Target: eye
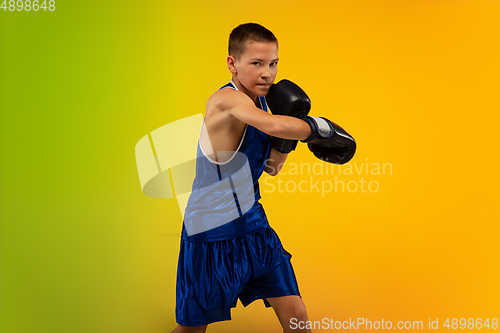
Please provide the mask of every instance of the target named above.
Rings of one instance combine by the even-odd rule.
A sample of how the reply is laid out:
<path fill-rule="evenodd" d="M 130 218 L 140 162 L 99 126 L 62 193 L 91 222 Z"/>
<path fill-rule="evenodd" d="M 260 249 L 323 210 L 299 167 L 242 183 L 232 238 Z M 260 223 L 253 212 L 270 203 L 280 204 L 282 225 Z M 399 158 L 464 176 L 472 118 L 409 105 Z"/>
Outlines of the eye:
<path fill-rule="evenodd" d="M 259 62 L 253 62 L 252 65 L 256 65 L 256 66 L 260 64 Z"/>
<path fill-rule="evenodd" d="M 274 62 L 269 65 L 271 66 L 277 66 L 277 62 Z"/>

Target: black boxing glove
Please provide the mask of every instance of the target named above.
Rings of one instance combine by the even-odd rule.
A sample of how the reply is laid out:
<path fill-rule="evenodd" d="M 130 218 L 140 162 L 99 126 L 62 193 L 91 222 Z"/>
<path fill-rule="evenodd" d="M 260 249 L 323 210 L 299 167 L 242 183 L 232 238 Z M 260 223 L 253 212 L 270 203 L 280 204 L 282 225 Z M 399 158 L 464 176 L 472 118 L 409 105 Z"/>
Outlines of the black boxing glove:
<path fill-rule="evenodd" d="M 303 142 L 308 143 L 309 150 L 318 158 L 327 162 L 338 164 L 343 164 L 351 160 L 355 153 L 356 149 L 356 143 L 352 136 L 347 133 L 344 129 L 327 119 L 322 117 L 320 118 L 307 116 L 300 118 L 310 125 L 312 132 L 310 136 L 306 139 L 300 141 Z"/>
<path fill-rule="evenodd" d="M 311 101 L 305 92 L 295 84 L 288 80 L 284 79 L 276 84 L 273 84 L 265 98 L 266 98 L 267 103 L 273 114 L 290 116 L 300 118 L 305 116 L 309 113 L 311 106 Z M 294 150 L 295 150 L 298 140 L 289 140 L 276 137 L 272 137 L 271 141 L 273 145 L 280 153 L 287 154 Z"/>

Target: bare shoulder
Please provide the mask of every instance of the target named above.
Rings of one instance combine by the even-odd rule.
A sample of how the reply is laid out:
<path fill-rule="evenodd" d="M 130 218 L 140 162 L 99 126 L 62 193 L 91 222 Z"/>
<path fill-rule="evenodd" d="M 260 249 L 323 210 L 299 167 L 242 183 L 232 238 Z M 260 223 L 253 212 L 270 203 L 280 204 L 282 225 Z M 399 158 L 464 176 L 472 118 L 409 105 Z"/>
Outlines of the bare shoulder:
<path fill-rule="evenodd" d="M 228 88 L 224 88 L 214 93 L 207 101 L 205 117 L 204 121 L 205 125 L 202 130 L 201 144 L 205 152 L 212 158 L 220 162 L 227 160 L 237 148 L 243 134 L 246 124 L 233 116 L 231 110 L 237 109 L 242 105 L 251 101 L 244 93 Z"/>
<path fill-rule="evenodd" d="M 209 110 L 218 111 L 226 111 L 238 106 L 247 105 L 253 105 L 253 103 L 247 95 L 240 91 L 229 88 L 225 88 L 219 90 L 213 94 L 207 101 L 207 113 Z"/>

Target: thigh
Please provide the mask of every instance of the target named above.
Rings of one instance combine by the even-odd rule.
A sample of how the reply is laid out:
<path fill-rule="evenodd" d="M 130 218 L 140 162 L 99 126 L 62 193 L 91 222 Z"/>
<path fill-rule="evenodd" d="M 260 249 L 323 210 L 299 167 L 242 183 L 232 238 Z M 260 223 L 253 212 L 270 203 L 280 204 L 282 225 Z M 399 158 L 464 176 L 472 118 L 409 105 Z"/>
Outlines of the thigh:
<path fill-rule="evenodd" d="M 288 296 L 283 296 L 279 297 L 267 298 L 268 301 L 276 312 L 284 313 L 287 312 L 296 312 L 300 311 L 305 312 L 305 305 L 301 297 L 297 295 L 290 295 Z"/>
<path fill-rule="evenodd" d="M 268 298 L 267 300 L 273 308 L 285 332 L 297 331 L 292 329 L 292 324 L 300 322 L 307 322 L 308 318 L 305 305 L 301 297 L 296 295 L 287 296 L 272 298 Z M 304 330 L 299 330 L 296 332 L 310 332 L 309 328 Z"/>

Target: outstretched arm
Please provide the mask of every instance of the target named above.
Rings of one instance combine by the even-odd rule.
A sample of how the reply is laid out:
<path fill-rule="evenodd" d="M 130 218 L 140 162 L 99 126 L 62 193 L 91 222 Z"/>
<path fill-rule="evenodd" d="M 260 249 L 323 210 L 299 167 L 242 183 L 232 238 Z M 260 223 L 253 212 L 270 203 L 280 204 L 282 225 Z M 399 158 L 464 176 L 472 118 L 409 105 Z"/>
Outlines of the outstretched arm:
<path fill-rule="evenodd" d="M 293 117 L 270 114 L 256 107 L 248 96 L 241 92 L 229 89 L 225 89 L 220 91 L 218 96 L 214 96 L 213 102 L 219 105 L 220 109 L 242 122 L 250 125 L 269 135 L 287 139 L 303 140 L 307 138 L 311 135 L 311 127 L 304 121 Z"/>

